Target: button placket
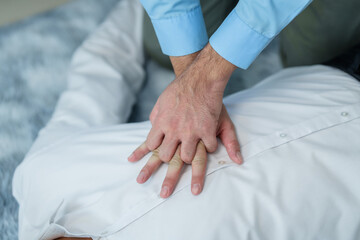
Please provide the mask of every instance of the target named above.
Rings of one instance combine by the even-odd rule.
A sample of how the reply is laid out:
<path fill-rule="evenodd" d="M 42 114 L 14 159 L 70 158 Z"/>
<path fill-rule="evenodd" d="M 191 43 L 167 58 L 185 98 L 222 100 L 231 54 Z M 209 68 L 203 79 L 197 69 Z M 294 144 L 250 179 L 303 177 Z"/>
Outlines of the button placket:
<path fill-rule="evenodd" d="M 225 160 L 220 160 L 219 162 L 218 160 L 218 165 L 223 165 L 227 163 Z"/>
<path fill-rule="evenodd" d="M 349 113 L 344 111 L 345 112 L 341 112 L 341 116 L 346 117 L 350 114 Z"/>
<path fill-rule="evenodd" d="M 285 133 L 281 133 L 278 135 L 282 138 L 288 137 L 287 136 L 287 134 Z"/>

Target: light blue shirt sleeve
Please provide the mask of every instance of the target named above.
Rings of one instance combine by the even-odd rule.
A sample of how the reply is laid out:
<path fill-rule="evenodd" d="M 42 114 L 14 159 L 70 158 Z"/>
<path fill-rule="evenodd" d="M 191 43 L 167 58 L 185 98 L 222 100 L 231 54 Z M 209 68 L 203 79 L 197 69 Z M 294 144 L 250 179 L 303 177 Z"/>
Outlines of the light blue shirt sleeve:
<path fill-rule="evenodd" d="M 309 4 L 312 0 L 240 0 L 237 5 L 210 39 L 210 43 L 214 50 L 227 60 L 238 67 L 246 69 L 279 32 Z M 202 49 L 208 43 L 208 38 L 199 0 L 140 0 L 150 17 L 161 47 L 164 54 L 172 56 L 181 56 L 193 53 Z"/>
<path fill-rule="evenodd" d="M 250 65 L 261 52 L 281 30 L 295 18 L 312 0 L 240 0 L 237 5 L 214 34 L 210 37 L 210 44 L 219 55 L 238 67 L 245 69 Z"/>
<path fill-rule="evenodd" d="M 182 56 L 196 52 L 202 49 L 208 42 L 208 38 L 199 0 L 141 0 L 141 2 L 148 14 L 152 22 L 162 50 L 164 54 L 171 56 Z"/>

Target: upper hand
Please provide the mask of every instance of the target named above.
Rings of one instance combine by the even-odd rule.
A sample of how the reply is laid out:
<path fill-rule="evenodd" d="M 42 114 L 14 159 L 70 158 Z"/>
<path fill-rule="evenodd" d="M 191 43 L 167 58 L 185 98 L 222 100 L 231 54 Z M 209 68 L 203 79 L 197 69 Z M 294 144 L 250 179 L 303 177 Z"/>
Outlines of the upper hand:
<path fill-rule="evenodd" d="M 212 152 L 216 150 L 217 146 L 216 133 L 220 114 L 222 107 L 222 93 L 211 93 L 211 91 L 205 83 L 201 81 L 189 81 L 188 74 L 182 75 L 171 83 L 160 96 L 150 116 L 152 127 L 146 141 L 149 150 L 153 150 L 159 148 L 159 158 L 165 162 L 169 162 L 175 152 L 177 146 L 181 143 L 180 155 L 182 160 L 189 164 L 193 159 L 198 141 L 202 140 L 208 152 Z M 196 72 L 190 74 L 196 79 Z"/>
<path fill-rule="evenodd" d="M 220 117 L 222 110 L 222 99 L 224 90 L 228 80 L 235 66 L 224 59 L 214 51 L 210 45 L 207 45 L 190 65 L 183 71 L 184 67 L 175 67 L 182 64 L 173 64 L 177 77 L 165 90 L 160 96 L 151 113 L 150 118 L 152 127 L 146 141 L 149 150 L 153 150 L 159 147 L 159 156 L 164 162 L 168 162 L 174 154 L 177 147 L 181 142 L 181 148 L 180 155 L 182 160 L 187 163 L 191 163 L 194 156 L 198 141 L 202 140 L 208 152 L 212 152 L 216 150 L 217 146 L 217 142 L 216 138 L 219 127 Z"/>

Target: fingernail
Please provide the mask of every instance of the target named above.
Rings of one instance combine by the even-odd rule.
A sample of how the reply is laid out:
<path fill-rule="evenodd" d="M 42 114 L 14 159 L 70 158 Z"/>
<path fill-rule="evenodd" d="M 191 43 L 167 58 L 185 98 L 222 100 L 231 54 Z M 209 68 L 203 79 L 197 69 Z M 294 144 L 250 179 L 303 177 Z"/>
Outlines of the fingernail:
<path fill-rule="evenodd" d="M 167 186 L 163 186 L 165 187 L 162 187 L 162 189 L 160 193 L 160 196 L 164 198 L 166 198 L 168 196 L 169 192 L 169 188 Z"/>
<path fill-rule="evenodd" d="M 137 178 L 137 182 L 141 183 L 145 182 L 146 176 L 147 176 L 145 172 L 141 171 Z"/>
<path fill-rule="evenodd" d="M 192 185 L 192 190 L 193 194 L 198 195 L 200 192 L 200 184 L 197 183 L 197 184 Z"/>
<path fill-rule="evenodd" d="M 132 153 L 128 158 L 129 161 L 132 161 L 134 157 L 134 153 Z"/>
<path fill-rule="evenodd" d="M 237 152 L 236 155 L 238 160 L 241 165 L 242 162 L 242 157 L 240 152 Z"/>

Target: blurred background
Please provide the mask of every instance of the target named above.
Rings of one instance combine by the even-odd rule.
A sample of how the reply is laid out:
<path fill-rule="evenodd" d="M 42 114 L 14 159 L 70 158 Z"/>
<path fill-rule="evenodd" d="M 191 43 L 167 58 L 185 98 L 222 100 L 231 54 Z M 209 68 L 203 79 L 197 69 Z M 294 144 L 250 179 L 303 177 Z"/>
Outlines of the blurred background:
<path fill-rule="evenodd" d="M 39 13 L 46 11 L 55 7 L 64 4 L 70 0 L 28 0 L 30 1 L 22 0 L 0 0 L 0 26 L 6 25 L 20 20 Z"/>
<path fill-rule="evenodd" d="M 12 176 L 16 167 L 23 159 L 36 137 L 39 131 L 47 122 L 51 116 L 59 96 L 66 86 L 66 79 L 67 71 L 72 55 L 78 46 L 93 32 L 119 0 L 0 0 L 0 240 L 17 240 L 17 217 L 18 205 L 12 196 L 11 187 Z M 237 70 L 230 81 L 226 90 L 226 94 L 250 87 L 272 73 L 282 69 L 278 52 L 278 43 L 277 38 L 260 56 L 247 71 Z M 134 109 L 131 121 L 141 121 L 146 120 L 158 96 L 171 80 L 162 76 L 169 76 L 168 70 L 164 70 L 163 74 L 159 72 L 157 83 L 147 80 L 138 98 L 138 102 Z"/>
<path fill-rule="evenodd" d="M 73 52 L 91 32 L 95 30 L 118 0 L 79 0 L 75 1 L 59 0 L 0 0 L 0 240 L 17 240 L 17 221 L 18 205 L 12 196 L 11 185 L 13 173 L 16 167 L 20 163 L 31 146 L 39 130 L 46 124 L 52 113 L 59 95 L 66 86 L 66 73 Z"/>

